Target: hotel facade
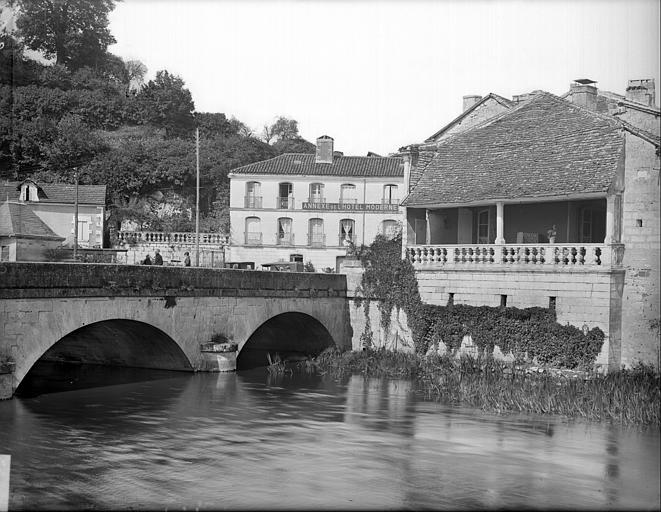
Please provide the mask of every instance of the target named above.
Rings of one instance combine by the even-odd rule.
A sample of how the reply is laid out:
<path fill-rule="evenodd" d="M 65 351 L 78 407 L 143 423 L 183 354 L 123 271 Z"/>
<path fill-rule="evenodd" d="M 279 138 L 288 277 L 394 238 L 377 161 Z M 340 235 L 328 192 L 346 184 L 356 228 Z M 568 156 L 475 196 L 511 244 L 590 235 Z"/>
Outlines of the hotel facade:
<path fill-rule="evenodd" d="M 324 136 L 317 139 L 316 154 L 296 154 L 290 153 L 235 169 L 230 174 L 230 213 L 231 231 L 228 262 L 253 263 L 252 269 L 278 262 L 311 262 L 316 270 L 330 269 L 337 271 L 340 263 L 353 246 L 369 245 L 379 232 L 391 237 L 400 228 L 403 217 L 399 204 L 403 194 L 404 166 L 402 158 L 371 156 L 361 157 L 345 156 L 334 151 L 332 137 Z"/>

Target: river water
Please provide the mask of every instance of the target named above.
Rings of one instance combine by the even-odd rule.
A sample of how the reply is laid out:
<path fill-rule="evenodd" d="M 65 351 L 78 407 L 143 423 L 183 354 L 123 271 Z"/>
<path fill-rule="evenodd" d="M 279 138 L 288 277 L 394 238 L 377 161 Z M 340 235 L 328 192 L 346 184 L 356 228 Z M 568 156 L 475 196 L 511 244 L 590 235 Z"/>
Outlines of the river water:
<path fill-rule="evenodd" d="M 474 509 L 478 508 L 659 509 L 660 437 L 658 429 L 638 429 L 533 416 L 499 416 L 422 400 L 407 381 L 367 380 L 357 375 L 339 382 L 323 375 L 272 376 L 263 368 L 230 374 L 193 374 L 151 371 L 150 380 L 133 382 L 124 374 L 122 384 L 38 395 L 0 402 L 0 454 L 12 455 L 9 509 L 294 509 Z"/>

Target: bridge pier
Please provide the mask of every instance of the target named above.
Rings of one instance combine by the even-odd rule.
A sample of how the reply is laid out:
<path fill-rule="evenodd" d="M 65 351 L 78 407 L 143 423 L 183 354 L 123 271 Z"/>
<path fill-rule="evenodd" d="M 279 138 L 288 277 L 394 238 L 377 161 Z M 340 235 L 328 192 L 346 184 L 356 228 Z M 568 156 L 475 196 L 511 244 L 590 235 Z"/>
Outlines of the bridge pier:
<path fill-rule="evenodd" d="M 202 359 L 199 370 L 206 372 L 229 372 L 236 371 L 236 367 L 238 344 L 234 343 L 220 343 L 209 342 L 200 345 L 200 350 L 202 354 Z"/>

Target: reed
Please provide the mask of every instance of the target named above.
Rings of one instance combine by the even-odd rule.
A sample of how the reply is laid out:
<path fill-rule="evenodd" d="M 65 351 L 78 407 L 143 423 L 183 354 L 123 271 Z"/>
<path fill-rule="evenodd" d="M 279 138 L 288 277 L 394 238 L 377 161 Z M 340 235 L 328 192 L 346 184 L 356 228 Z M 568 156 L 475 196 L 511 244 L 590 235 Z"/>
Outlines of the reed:
<path fill-rule="evenodd" d="M 588 372 L 576 372 L 568 374 L 553 373 L 547 369 L 524 367 L 491 359 L 442 356 L 427 357 L 383 350 L 369 350 L 361 352 L 344 352 L 330 350 L 323 352 L 314 362 L 320 371 L 338 378 L 349 374 L 360 373 L 368 377 L 411 378 L 416 380 L 417 388 L 425 397 L 451 404 L 461 404 L 496 413 L 528 413 L 558 415 L 595 421 L 607 421 L 629 424 L 659 425 L 661 418 L 661 375 L 651 367 L 643 366 L 602 375 Z"/>

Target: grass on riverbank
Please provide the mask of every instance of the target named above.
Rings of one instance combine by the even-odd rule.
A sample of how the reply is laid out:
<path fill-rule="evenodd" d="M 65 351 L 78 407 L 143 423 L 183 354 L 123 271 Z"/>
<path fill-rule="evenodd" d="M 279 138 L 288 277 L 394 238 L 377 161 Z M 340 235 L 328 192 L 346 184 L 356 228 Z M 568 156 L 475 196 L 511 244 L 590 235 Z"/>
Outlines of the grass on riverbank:
<path fill-rule="evenodd" d="M 575 373 L 570 376 L 554 374 L 548 371 L 534 372 L 511 364 L 490 359 L 475 359 L 464 356 L 458 359 L 447 356 L 422 357 L 414 354 L 380 350 L 341 353 L 336 350 L 327 350 L 314 360 L 318 369 L 335 377 L 356 373 L 361 373 L 367 377 L 408 378 L 415 379 L 419 388 L 427 397 L 447 403 L 467 405 L 491 412 L 508 413 L 521 412 L 583 418 L 594 421 L 611 421 L 626 424 L 660 425 L 661 417 L 661 374 L 649 367 L 641 367 L 606 374 Z"/>

